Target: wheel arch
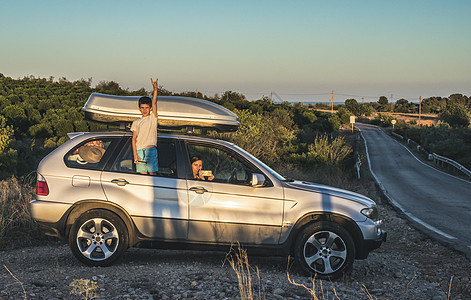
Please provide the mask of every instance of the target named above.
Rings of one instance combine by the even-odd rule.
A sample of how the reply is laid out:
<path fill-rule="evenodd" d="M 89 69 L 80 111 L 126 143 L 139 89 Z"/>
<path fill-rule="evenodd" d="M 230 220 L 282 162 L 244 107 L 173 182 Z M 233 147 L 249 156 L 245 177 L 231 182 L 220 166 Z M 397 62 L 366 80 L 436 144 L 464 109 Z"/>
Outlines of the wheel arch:
<path fill-rule="evenodd" d="M 293 254 L 294 250 L 295 241 L 300 233 L 308 226 L 314 223 L 323 221 L 327 221 L 331 222 L 336 223 L 345 229 L 351 236 L 353 240 L 355 249 L 355 256 L 361 252 L 361 248 L 363 243 L 363 236 L 360 229 L 356 223 L 351 219 L 343 215 L 332 213 L 314 212 L 305 215 L 298 220 L 293 228 L 292 233 L 290 238 L 291 240 L 290 253 Z"/>
<path fill-rule="evenodd" d="M 68 213 L 64 221 L 64 235 L 67 241 L 69 236 L 71 228 L 75 221 L 84 213 L 94 210 L 104 210 L 113 213 L 119 217 L 123 222 L 126 227 L 127 231 L 127 235 L 128 247 L 134 246 L 137 242 L 137 238 L 135 232 L 135 227 L 133 222 L 131 218 L 127 212 L 123 208 L 116 204 L 108 201 L 98 200 L 83 200 L 76 203 L 70 208 Z"/>

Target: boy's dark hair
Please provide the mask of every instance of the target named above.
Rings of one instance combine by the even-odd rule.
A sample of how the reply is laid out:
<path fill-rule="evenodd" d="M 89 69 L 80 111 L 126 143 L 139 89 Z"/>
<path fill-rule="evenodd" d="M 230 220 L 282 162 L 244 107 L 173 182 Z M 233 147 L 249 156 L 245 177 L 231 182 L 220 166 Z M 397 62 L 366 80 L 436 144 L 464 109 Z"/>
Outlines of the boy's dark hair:
<path fill-rule="evenodd" d="M 138 106 L 139 108 L 142 104 L 146 104 L 150 106 L 151 108 L 152 106 L 152 99 L 150 97 L 144 96 L 142 97 L 138 100 Z"/>

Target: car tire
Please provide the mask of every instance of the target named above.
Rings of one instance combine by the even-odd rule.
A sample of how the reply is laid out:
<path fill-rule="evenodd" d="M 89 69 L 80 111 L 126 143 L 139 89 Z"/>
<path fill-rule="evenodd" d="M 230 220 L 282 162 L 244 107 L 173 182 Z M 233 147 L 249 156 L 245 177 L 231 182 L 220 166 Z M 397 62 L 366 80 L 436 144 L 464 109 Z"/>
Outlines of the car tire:
<path fill-rule="evenodd" d="M 127 248 L 127 230 L 122 220 L 115 214 L 111 212 L 103 210 L 92 210 L 83 214 L 74 222 L 69 235 L 69 245 L 74 255 L 83 263 L 90 266 L 109 266 L 118 259 Z"/>
<path fill-rule="evenodd" d="M 342 227 L 336 223 L 324 221 L 320 221 L 309 225 L 303 229 L 296 239 L 295 248 L 295 259 L 299 267 L 309 275 L 322 279 L 333 279 L 338 278 L 349 272 L 352 267 L 355 255 L 355 249 L 353 240 L 350 234 Z"/>

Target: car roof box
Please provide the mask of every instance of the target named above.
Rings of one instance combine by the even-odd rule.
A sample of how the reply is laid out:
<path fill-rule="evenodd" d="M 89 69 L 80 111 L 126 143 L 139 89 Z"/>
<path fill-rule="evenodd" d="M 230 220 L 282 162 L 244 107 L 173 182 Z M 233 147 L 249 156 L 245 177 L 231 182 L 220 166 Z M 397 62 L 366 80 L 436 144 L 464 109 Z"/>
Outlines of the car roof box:
<path fill-rule="evenodd" d="M 214 129 L 220 131 L 236 131 L 240 124 L 237 115 L 224 107 L 209 101 L 195 98 L 175 96 L 158 96 L 157 102 L 158 118 L 158 124 L 159 128 L 175 129 L 190 128 L 201 128 Z M 95 121 L 110 124 L 118 124 L 129 123 L 142 116 L 138 108 L 138 101 L 141 96 L 121 96 L 96 93 L 92 93 L 83 108 L 84 113 L 87 120 Z"/>

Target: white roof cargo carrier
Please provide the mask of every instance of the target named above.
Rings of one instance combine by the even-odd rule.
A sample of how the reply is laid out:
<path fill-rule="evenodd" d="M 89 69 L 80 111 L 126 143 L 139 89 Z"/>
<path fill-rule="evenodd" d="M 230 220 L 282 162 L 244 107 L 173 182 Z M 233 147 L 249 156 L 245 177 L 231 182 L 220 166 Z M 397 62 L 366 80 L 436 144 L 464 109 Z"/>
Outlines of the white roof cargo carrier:
<path fill-rule="evenodd" d="M 221 131 L 236 131 L 240 124 L 237 115 L 224 107 L 209 101 L 195 98 L 175 96 L 158 96 L 157 102 L 158 116 L 158 124 L 159 128 L 177 129 L 187 128 L 202 128 L 213 129 Z M 83 108 L 87 120 L 111 124 L 121 124 L 129 123 L 142 116 L 138 108 L 138 99 L 142 96 L 124 96 L 110 95 L 98 93 L 92 93 Z"/>

